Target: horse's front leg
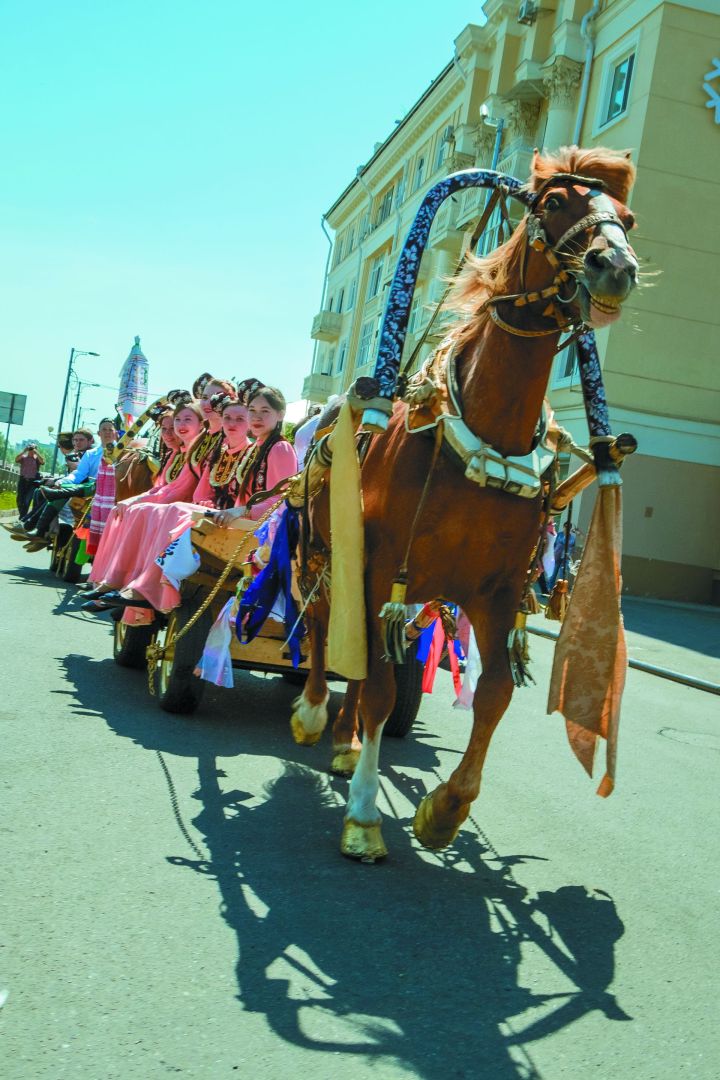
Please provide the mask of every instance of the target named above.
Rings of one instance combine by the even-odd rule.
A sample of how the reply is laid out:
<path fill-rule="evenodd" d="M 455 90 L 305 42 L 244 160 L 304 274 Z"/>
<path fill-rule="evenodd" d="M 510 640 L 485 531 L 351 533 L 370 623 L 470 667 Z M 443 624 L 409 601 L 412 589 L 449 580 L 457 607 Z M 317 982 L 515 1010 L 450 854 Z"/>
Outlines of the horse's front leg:
<path fill-rule="evenodd" d="M 310 671 L 302 692 L 293 703 L 293 712 L 290 720 L 293 737 L 299 745 L 312 745 L 319 740 L 326 725 L 328 717 L 327 705 L 329 696 L 325 670 L 325 645 L 327 630 L 327 606 L 320 602 L 307 611 L 306 622 L 310 643 Z"/>
<path fill-rule="evenodd" d="M 333 755 L 330 771 L 339 776 L 351 776 L 354 772 L 361 753 L 361 744 L 358 738 L 358 716 L 359 700 L 362 682 L 349 679 L 343 702 L 332 728 L 333 744 Z"/>
<path fill-rule="evenodd" d="M 361 753 L 351 781 L 341 843 L 341 854 L 366 862 L 373 862 L 386 856 L 387 850 L 381 834 L 381 816 L 376 804 L 379 787 L 379 750 L 384 724 L 394 705 L 396 692 L 393 665 L 382 659 L 380 642 L 375 642 L 370 655 L 367 680 L 362 684 L 360 707 L 363 723 L 363 735 Z"/>
<path fill-rule="evenodd" d="M 417 839 L 428 849 L 441 849 L 451 843 L 470 812 L 471 806 L 479 793 L 484 762 L 494 730 L 509 705 L 514 687 L 507 651 L 507 639 L 514 620 L 515 603 L 504 601 L 485 608 L 467 611 L 474 629 L 483 665 L 473 701 L 474 720 L 469 745 L 460 763 L 448 780 L 423 799 L 415 815 L 414 830 Z"/>

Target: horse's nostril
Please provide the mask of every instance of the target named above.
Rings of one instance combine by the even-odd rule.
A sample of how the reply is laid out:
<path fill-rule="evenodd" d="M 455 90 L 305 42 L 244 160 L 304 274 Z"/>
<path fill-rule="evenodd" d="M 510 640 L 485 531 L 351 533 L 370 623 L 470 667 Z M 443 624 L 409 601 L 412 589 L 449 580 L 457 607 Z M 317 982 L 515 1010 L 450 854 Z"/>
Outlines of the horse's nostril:
<path fill-rule="evenodd" d="M 586 252 L 585 259 L 585 263 L 587 268 L 600 271 L 603 267 L 602 253 L 592 248 Z"/>

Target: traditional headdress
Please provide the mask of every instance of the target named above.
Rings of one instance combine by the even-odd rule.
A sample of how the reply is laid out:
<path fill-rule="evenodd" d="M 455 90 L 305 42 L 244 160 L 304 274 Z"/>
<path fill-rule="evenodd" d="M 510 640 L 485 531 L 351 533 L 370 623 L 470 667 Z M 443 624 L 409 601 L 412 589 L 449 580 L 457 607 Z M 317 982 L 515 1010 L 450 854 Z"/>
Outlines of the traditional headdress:
<path fill-rule="evenodd" d="M 237 385 L 238 403 L 247 406 L 249 403 L 251 396 L 265 385 L 262 381 L 254 378 L 248 378 L 240 381 Z"/>

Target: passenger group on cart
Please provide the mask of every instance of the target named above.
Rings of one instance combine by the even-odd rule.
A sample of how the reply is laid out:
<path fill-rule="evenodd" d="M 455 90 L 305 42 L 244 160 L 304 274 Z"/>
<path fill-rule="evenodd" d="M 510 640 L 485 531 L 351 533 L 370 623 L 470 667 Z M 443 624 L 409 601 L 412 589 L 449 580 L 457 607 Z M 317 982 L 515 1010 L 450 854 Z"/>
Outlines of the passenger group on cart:
<path fill-rule="evenodd" d="M 593 331 L 620 317 L 622 305 L 638 282 L 638 261 L 627 237 L 635 222 L 626 202 L 636 173 L 626 153 L 570 147 L 550 156 L 536 155 L 528 182 L 477 168 L 450 175 L 427 192 L 405 243 L 387 298 L 373 378 L 358 378 L 347 392 L 285 434 L 285 397 L 256 371 L 236 381 L 203 373 L 189 390 L 171 390 L 138 417 L 103 418 L 97 443 L 85 428 L 58 444 L 68 460 L 66 477 L 44 478 L 11 534 L 31 551 L 50 548 L 52 569 L 68 582 L 79 582 L 83 564 L 91 562 L 89 578 L 78 596 L 83 612 L 112 614 L 116 663 L 147 669 L 149 688 L 168 712 L 193 713 L 207 683 L 232 688 L 234 667 L 277 673 L 299 686 L 290 725 L 298 744 L 317 743 L 328 721 L 328 678 L 348 680 L 344 701 L 333 723 L 331 771 L 350 777 L 341 852 L 368 862 L 387 855 L 377 804 L 381 735 L 407 735 L 441 662 L 451 670 L 458 705 L 474 712 L 468 747 L 456 768 L 417 808 L 413 828 L 420 843 L 433 850 L 450 844 L 478 795 L 488 743 L 516 688 L 530 680 L 527 617 L 539 610 L 534 584 L 541 573 L 552 588 L 545 613 L 560 621 L 547 708 L 563 713 L 571 748 L 590 776 L 599 740 L 606 741 L 606 767 L 597 793 L 608 796 L 614 784 L 619 712 L 627 662 L 620 609 L 621 489 L 619 465 L 637 446 L 631 435 L 612 436 Z M 417 371 L 419 345 L 403 359 L 408 320 L 421 259 L 438 206 L 455 192 L 470 187 L 488 188 L 484 212 L 473 233 L 473 247 L 490 219 L 500 222 L 504 241 L 484 257 L 467 250 L 439 310 L 448 327 L 441 343 Z M 580 447 L 556 422 L 545 396 L 553 358 L 571 340 L 575 342 L 589 431 L 588 448 Z M 568 590 L 572 499 L 596 479 L 597 499 L 571 596 Z M 581 467 L 561 480 L 560 461 L 577 454 Z M 512 231 L 508 200 L 519 202 L 525 213 Z M 564 526 L 557 535 L 553 521 L 564 513 Z"/>

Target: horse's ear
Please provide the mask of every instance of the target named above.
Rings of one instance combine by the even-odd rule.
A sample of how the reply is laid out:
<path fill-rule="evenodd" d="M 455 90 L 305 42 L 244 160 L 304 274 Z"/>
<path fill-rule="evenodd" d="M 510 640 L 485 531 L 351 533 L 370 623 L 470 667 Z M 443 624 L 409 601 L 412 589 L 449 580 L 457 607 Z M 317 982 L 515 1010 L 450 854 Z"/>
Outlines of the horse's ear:
<path fill-rule="evenodd" d="M 632 152 L 628 150 L 629 151 L 625 151 L 623 156 L 624 156 L 626 160 L 630 161 L 632 157 Z"/>
<path fill-rule="evenodd" d="M 540 165 L 542 159 L 541 156 L 540 151 L 536 146 L 533 151 L 531 174 L 534 176 L 538 174 Z"/>

